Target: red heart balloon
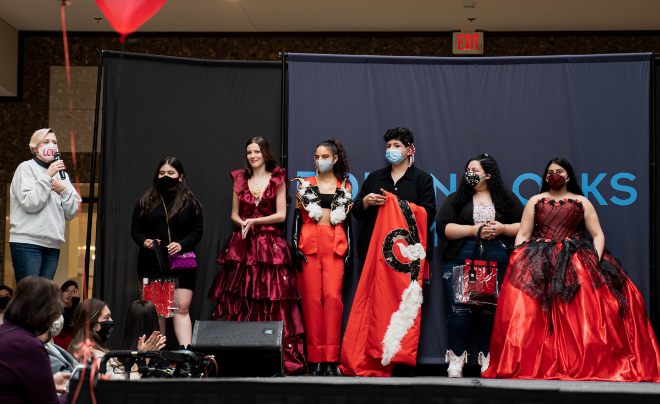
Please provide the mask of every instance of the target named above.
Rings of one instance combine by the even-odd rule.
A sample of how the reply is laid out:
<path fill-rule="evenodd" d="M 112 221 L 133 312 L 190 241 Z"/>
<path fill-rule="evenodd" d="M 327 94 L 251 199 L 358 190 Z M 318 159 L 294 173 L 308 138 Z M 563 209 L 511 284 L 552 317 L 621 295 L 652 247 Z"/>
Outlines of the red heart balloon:
<path fill-rule="evenodd" d="M 108 20 L 115 31 L 121 34 L 121 42 L 124 42 L 126 35 L 133 33 L 160 10 L 167 0 L 95 0 L 97 5 Z"/>

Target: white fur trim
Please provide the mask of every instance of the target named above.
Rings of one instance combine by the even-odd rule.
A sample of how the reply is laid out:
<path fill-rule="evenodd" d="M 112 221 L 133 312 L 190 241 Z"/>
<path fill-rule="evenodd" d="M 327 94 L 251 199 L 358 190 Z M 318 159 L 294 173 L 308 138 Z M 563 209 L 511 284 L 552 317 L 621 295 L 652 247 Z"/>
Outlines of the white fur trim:
<path fill-rule="evenodd" d="M 383 354 L 381 362 L 383 366 L 390 364 L 391 359 L 401 350 L 401 342 L 409 329 L 413 326 L 423 301 L 422 289 L 417 281 L 413 281 L 404 291 L 402 295 L 402 300 L 399 306 L 399 310 L 392 314 L 391 320 L 382 342 Z"/>
<path fill-rule="evenodd" d="M 305 208 L 308 212 L 309 216 L 316 221 L 320 220 L 320 219 L 323 215 L 323 211 L 319 204 L 317 203 L 309 203 Z"/>
<path fill-rule="evenodd" d="M 402 255 L 406 258 L 412 261 L 419 259 L 423 259 L 427 256 L 421 243 L 415 243 L 417 244 L 407 246 L 401 243 L 397 243 L 400 249 Z"/>
<path fill-rule="evenodd" d="M 336 208 L 332 210 L 330 216 L 330 220 L 332 225 L 336 225 L 345 220 L 346 218 L 346 214 L 344 209 L 343 206 L 337 206 Z"/>

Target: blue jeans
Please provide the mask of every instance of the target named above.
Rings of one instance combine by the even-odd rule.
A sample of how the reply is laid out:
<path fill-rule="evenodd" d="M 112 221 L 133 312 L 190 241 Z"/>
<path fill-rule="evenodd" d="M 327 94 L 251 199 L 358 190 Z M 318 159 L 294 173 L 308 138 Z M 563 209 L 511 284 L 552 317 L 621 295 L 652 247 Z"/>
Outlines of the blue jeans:
<path fill-rule="evenodd" d="M 10 243 L 11 258 L 17 284 L 22 279 L 28 276 L 39 276 L 53 280 L 55 274 L 57 269 L 60 252 L 60 249 L 54 249 L 26 243 Z"/>
<path fill-rule="evenodd" d="M 491 335 L 492 335 L 495 313 L 495 306 L 482 306 L 458 303 L 455 302 L 453 291 L 453 267 L 465 264 L 465 259 L 470 259 L 475 245 L 475 238 L 469 238 L 459 251 L 455 258 L 443 264 L 443 284 L 448 310 L 447 319 L 448 341 L 448 349 L 452 350 L 457 357 L 467 350 L 469 343 L 476 327 L 479 350 L 488 356 Z M 499 240 L 491 240 L 488 245 L 490 260 L 498 262 L 498 281 L 501 286 L 508 263 L 508 253 Z M 485 259 L 481 256 L 475 256 L 475 259 Z"/>

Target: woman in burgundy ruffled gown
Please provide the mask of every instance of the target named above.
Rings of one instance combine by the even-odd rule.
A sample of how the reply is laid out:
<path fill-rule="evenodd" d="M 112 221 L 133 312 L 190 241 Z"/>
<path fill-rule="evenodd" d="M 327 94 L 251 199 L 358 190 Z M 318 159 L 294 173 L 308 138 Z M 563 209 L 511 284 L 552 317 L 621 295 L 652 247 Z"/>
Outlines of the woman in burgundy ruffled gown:
<path fill-rule="evenodd" d="M 283 226 L 286 216 L 286 190 L 288 183 L 284 169 L 277 165 L 267 141 L 259 136 L 249 140 L 246 145 L 246 169 L 231 172 L 234 183 L 231 219 L 237 227 L 223 248 L 217 260 L 222 266 L 208 294 L 209 298 L 218 302 L 212 319 L 222 321 L 284 321 L 283 339 L 285 364 L 284 369 L 287 376 L 307 371 L 301 335 L 304 331 L 300 301 L 302 297 L 292 264 L 290 250 L 283 237 Z"/>
<path fill-rule="evenodd" d="M 508 272 L 499 299 L 490 349 L 491 355 L 490 367 L 481 375 L 485 378 L 621 381 L 660 381 L 660 350 L 649 320 L 641 294 L 629 279 L 617 260 L 605 248 L 605 240 L 594 207 L 583 195 L 570 164 L 562 158 L 555 158 L 546 166 L 545 179 L 540 194 L 531 198 L 525 209 L 516 242 L 517 248 L 510 257 Z M 594 241 L 582 237 L 586 228 Z"/>

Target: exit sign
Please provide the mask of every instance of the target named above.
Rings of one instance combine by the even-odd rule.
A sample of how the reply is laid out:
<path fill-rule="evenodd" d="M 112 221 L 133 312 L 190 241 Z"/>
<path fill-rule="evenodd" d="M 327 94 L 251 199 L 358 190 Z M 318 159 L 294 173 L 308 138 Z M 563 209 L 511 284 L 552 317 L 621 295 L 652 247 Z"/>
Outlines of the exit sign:
<path fill-rule="evenodd" d="M 484 38 L 483 32 L 453 32 L 453 54 L 483 54 Z"/>

